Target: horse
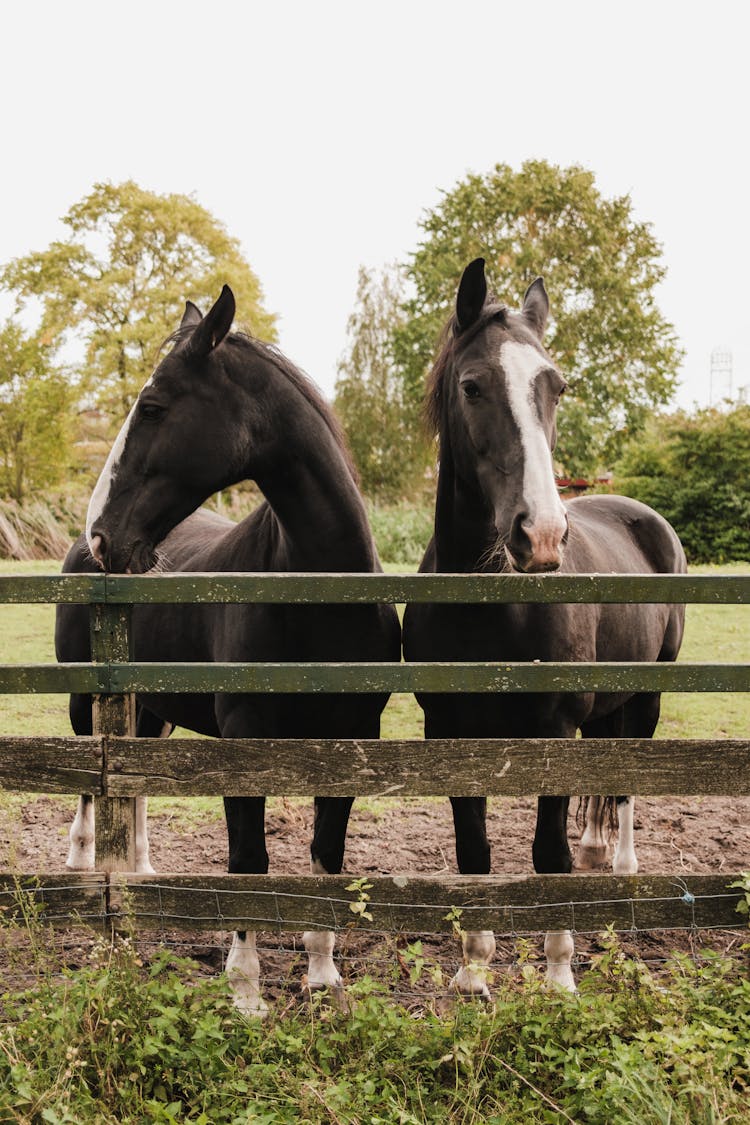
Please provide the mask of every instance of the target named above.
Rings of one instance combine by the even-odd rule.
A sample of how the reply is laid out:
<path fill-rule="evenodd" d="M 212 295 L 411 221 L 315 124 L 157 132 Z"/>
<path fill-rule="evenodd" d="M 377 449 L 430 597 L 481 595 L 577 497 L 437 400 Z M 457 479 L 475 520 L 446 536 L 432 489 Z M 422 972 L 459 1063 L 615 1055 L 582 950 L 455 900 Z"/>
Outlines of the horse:
<path fill-rule="evenodd" d="M 226 285 L 205 318 L 190 301 L 170 345 L 140 393 L 115 442 L 91 496 L 84 533 L 72 547 L 62 567 L 65 573 L 178 571 L 219 572 L 373 572 L 381 569 L 353 466 L 335 416 L 312 382 L 275 348 L 231 329 L 235 313 L 234 295 Z M 391 605 L 190 605 L 134 606 L 132 618 L 134 657 L 140 661 L 238 662 L 329 661 L 378 662 L 400 660 L 400 625 Z M 137 735 L 167 734 L 176 724 L 207 736 L 270 738 L 377 738 L 387 694 L 235 694 L 221 692 L 137 695 Z M 264 797 L 224 797 L 231 873 L 267 873 Z M 353 798 L 316 798 L 310 865 L 314 873 L 339 873 L 342 866 L 348 820 Z M 254 932 L 235 932 L 226 967 L 236 1006 L 248 1013 L 264 1014 Z M 90 660 L 86 607 L 60 606 L 56 623 L 56 652 L 60 661 Z M 341 979 L 333 963 L 334 934 L 320 931 L 302 935 L 309 958 L 308 989 L 330 989 L 340 997 Z M 256 481 L 265 500 L 239 524 L 200 506 L 213 494 L 247 478 Z M 70 867 L 81 869 L 93 865 L 92 799 L 83 797 L 71 833 Z M 91 696 L 73 695 L 70 702 L 71 723 L 78 735 L 92 730 Z M 139 870 L 151 870 L 141 803 L 135 858 Z"/>
<path fill-rule="evenodd" d="M 426 414 L 440 442 L 434 532 L 421 564 L 420 572 L 495 573 L 685 573 L 685 556 L 676 533 L 660 515 L 636 500 L 612 495 L 587 495 L 562 503 L 556 487 L 552 456 L 556 441 L 556 410 L 567 383 L 542 344 L 550 304 L 541 277 L 529 286 L 520 311 L 511 311 L 488 294 L 484 259 L 478 257 L 465 268 L 428 383 Z M 410 661 L 671 661 L 677 657 L 684 627 L 684 607 L 665 605 L 408 605 L 403 627 L 404 657 Z M 418 694 L 426 737 L 538 738 L 652 736 L 659 718 L 660 693 L 558 693 Z M 606 857 L 605 821 L 619 813 L 619 835 L 612 864 L 616 874 L 636 872 L 632 798 L 590 798 L 576 868 L 599 866 Z M 567 838 L 568 795 L 539 797 L 532 855 L 536 872 L 570 873 L 573 861 Z M 459 872 L 488 874 L 490 865 L 485 798 L 451 798 Z M 491 931 L 466 934 L 461 965 L 451 984 L 461 993 L 488 996 L 487 968 L 496 947 Z M 571 991 L 576 987 L 571 965 L 574 944 L 568 930 L 546 936 L 547 979 Z"/>

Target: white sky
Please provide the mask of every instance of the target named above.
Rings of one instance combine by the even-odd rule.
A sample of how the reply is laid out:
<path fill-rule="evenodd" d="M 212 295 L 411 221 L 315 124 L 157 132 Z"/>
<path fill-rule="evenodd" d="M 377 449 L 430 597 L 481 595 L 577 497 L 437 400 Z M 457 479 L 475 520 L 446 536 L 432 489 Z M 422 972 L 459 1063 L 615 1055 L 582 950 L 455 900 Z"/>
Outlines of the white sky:
<path fill-rule="evenodd" d="M 708 403 L 711 348 L 724 345 L 733 351 L 735 388 L 750 381 L 744 268 L 750 252 L 750 173 L 748 157 L 748 39 L 750 8 L 746 1 L 568 0 L 564 3 L 463 0 L 337 0 L 266 2 L 132 0 L 128 3 L 26 0 L 3 6 L 0 27 L 0 93 L 3 159 L 0 262 L 45 246 L 64 233 L 58 219 L 98 181 L 133 178 L 151 191 L 193 193 L 238 239 L 264 287 L 267 307 L 279 314 L 280 346 L 330 394 L 354 299 L 358 266 L 404 259 L 417 243 L 419 216 L 467 173 L 534 157 L 589 167 L 604 195 L 630 193 L 637 218 L 652 222 L 670 272 L 658 300 L 687 350 L 679 404 Z"/>

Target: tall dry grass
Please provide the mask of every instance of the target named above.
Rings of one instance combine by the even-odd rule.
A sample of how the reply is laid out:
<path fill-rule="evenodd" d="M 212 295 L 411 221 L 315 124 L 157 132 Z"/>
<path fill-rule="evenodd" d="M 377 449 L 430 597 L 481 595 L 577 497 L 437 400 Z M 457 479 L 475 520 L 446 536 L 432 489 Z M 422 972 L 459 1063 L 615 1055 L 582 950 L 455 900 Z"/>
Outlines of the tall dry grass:
<path fill-rule="evenodd" d="M 24 561 L 49 558 L 60 559 L 65 555 L 71 542 L 70 526 L 73 521 L 71 513 L 41 500 L 35 500 L 21 505 L 13 500 L 0 500 L 0 558 Z"/>

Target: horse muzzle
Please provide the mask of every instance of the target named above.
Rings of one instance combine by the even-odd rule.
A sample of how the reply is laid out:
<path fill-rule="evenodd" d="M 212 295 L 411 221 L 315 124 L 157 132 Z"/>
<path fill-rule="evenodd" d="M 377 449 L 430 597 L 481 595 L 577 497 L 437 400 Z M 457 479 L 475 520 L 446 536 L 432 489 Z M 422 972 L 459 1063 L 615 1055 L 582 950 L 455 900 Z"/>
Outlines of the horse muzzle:
<path fill-rule="evenodd" d="M 121 547 L 115 545 L 104 530 L 94 527 L 89 540 L 89 548 L 94 559 L 106 573 L 137 574 L 147 572 L 153 565 L 156 558 L 156 552 L 141 539 Z"/>
<path fill-rule="evenodd" d="M 562 566 L 564 548 L 570 532 L 567 517 L 563 514 L 547 520 L 531 520 L 525 513 L 521 513 L 514 518 L 510 534 L 506 542 L 506 552 L 514 569 L 523 573 L 540 573 L 556 571 Z"/>

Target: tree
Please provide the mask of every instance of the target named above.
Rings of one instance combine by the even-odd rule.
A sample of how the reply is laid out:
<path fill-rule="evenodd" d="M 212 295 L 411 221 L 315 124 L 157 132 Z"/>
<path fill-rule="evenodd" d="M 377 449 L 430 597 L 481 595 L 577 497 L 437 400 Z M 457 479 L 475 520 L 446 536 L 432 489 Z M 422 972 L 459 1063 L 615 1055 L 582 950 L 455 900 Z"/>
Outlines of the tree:
<path fill-rule="evenodd" d="M 335 393 L 335 404 L 361 477 L 362 489 L 368 495 L 391 501 L 403 496 L 423 467 L 425 442 L 419 421 L 419 404 L 404 395 L 404 383 L 393 356 L 394 329 L 403 321 L 403 280 L 396 266 L 390 266 L 379 274 L 360 267 L 355 309 L 348 321 L 348 349 L 339 364 Z"/>
<path fill-rule="evenodd" d="M 44 344 L 38 336 L 26 337 L 16 323 L 9 321 L 0 329 L 0 494 L 20 502 L 30 495 L 56 483 L 64 477 L 68 464 L 71 401 L 70 388 L 62 372 L 51 364 L 49 346 Z"/>
<path fill-rule="evenodd" d="M 657 509 L 674 527 L 681 539 L 689 560 L 695 562 L 750 561 L 750 405 L 740 405 L 728 410 L 704 409 L 689 415 L 683 412 L 651 418 L 640 438 L 626 446 L 622 457 L 615 467 L 614 485 L 617 491 L 639 499 Z"/>
<path fill-rule="evenodd" d="M 476 256 L 486 257 L 488 277 L 499 299 L 517 308 L 530 281 L 542 274 L 550 297 L 552 317 L 545 341 L 571 384 L 559 416 L 558 460 L 568 473 L 587 473 L 610 465 L 627 437 L 641 430 L 652 408 L 670 401 L 681 354 L 673 327 L 660 315 L 653 291 L 665 274 L 660 247 L 648 223 L 635 221 L 629 196 L 605 199 L 596 188 L 593 174 L 578 166 L 561 168 L 542 161 L 527 161 L 518 172 L 501 163 L 485 175 L 471 174 L 449 191 L 421 223 L 424 235 L 407 268 L 417 294 L 405 304 L 406 322 L 396 333 L 394 353 L 403 370 L 408 397 L 420 397 L 442 325 L 452 309 L 458 282 L 465 265 Z"/>
<path fill-rule="evenodd" d="M 177 194 L 161 195 L 142 189 L 131 180 L 118 185 L 100 183 L 62 218 L 70 233 L 65 240 L 53 242 L 47 249 L 12 261 L 0 275 L 0 284 L 17 294 L 19 305 L 36 296 L 42 302 L 41 334 L 58 345 L 76 333 L 86 347 L 75 374 L 83 390 L 94 393 L 100 405 L 120 420 L 152 371 L 159 346 L 180 320 L 186 297 L 205 307 L 214 301 L 225 281 L 231 286 L 251 332 L 268 340 L 275 339 L 274 318 L 263 309 L 260 283 L 243 257 L 238 243 L 210 213 L 190 197 Z"/>

